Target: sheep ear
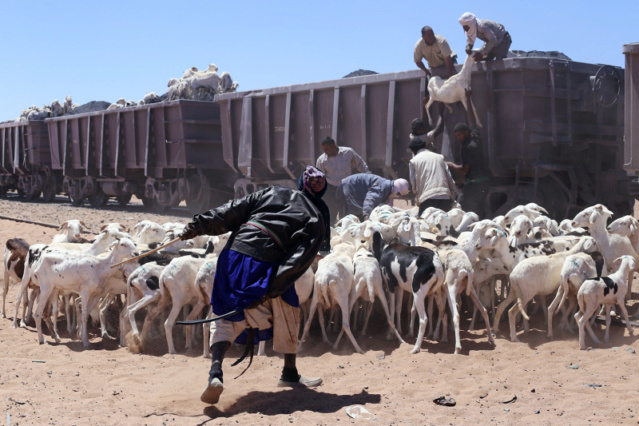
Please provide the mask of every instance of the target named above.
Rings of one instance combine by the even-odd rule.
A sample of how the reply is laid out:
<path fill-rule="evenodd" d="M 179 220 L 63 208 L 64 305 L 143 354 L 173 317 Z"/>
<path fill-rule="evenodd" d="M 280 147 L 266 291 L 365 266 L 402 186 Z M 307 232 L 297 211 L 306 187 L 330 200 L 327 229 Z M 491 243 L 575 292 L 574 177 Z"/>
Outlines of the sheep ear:
<path fill-rule="evenodd" d="M 81 226 L 86 229 L 88 230 L 90 228 L 82 221 L 80 221 Z"/>
<path fill-rule="evenodd" d="M 589 221 L 590 224 L 594 224 L 596 220 L 596 218 L 599 213 L 600 208 L 598 207 L 596 207 L 595 211 L 592 212 L 590 216 Z"/>
<path fill-rule="evenodd" d="M 58 230 L 66 229 L 68 226 L 68 221 L 63 223 L 62 223 L 57 230 L 60 231 Z"/>
<path fill-rule="evenodd" d="M 104 231 L 107 227 L 109 225 L 104 225 L 100 228 L 100 232 Z"/>

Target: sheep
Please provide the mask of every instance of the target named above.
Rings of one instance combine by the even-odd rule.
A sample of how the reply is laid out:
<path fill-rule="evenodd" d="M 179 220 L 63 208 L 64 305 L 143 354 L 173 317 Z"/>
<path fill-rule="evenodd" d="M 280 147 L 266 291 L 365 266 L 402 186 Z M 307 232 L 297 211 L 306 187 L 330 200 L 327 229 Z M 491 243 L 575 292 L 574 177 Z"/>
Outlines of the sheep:
<path fill-rule="evenodd" d="M 629 239 L 623 236 L 609 233 L 606 227 L 607 220 L 613 213 L 600 203 L 583 210 L 574 217 L 572 224 L 573 227 L 586 227 L 597 242 L 606 264 L 609 268 L 617 258 L 626 255 L 630 255 L 636 260 L 635 264 L 639 264 L 639 255 L 635 250 Z M 632 284 L 632 275 L 629 275 L 628 282 Z"/>
<path fill-rule="evenodd" d="M 590 253 L 577 253 L 567 257 L 561 270 L 560 284 L 556 295 L 548 309 L 548 338 L 553 340 L 553 317 L 557 309 L 562 306 L 565 299 L 568 298 L 569 302 L 569 306 L 565 311 L 560 322 L 560 326 L 567 326 L 567 317 L 577 302 L 577 293 L 582 284 L 586 279 L 595 277 L 600 278 L 602 275 L 604 264 L 602 255 L 598 252 L 592 252 Z"/>
<path fill-rule="evenodd" d="M 75 220 L 69 220 L 61 224 L 57 229 L 59 231 L 64 231 L 56 235 L 55 235 L 52 241 L 53 243 L 66 242 L 81 242 L 81 234 L 88 228 L 82 221 L 73 219 Z"/>
<path fill-rule="evenodd" d="M 29 244 L 24 240 L 20 238 L 13 238 L 6 241 L 4 256 L 4 280 L 2 310 L 2 318 L 6 318 L 5 306 L 6 298 L 11 280 L 19 282 L 21 281 L 23 275 L 26 257 L 28 253 Z"/>
<path fill-rule="evenodd" d="M 369 303 L 364 324 L 360 336 L 361 338 L 365 333 L 372 308 L 376 295 L 379 300 L 385 313 L 390 328 L 401 343 L 405 343 L 399 334 L 393 322 L 383 288 L 383 283 L 379 263 L 366 246 L 360 246 L 356 252 L 353 259 L 354 273 L 354 283 L 349 297 L 350 303 L 349 312 L 352 312 L 353 307 L 357 299 L 361 297 Z M 341 331 L 335 344 L 337 345 L 343 333 Z"/>
<path fill-rule="evenodd" d="M 583 283 L 578 292 L 578 297 L 579 311 L 574 315 L 579 327 L 579 345 L 581 350 L 586 350 L 584 329 L 586 327 L 593 341 L 598 344 L 601 343 L 595 335 L 588 321 L 602 303 L 606 308 L 606 330 L 604 338 L 605 343 L 609 341 L 609 335 L 611 319 L 610 316 L 610 308 L 616 304 L 619 306 L 629 334 L 633 336 L 633 331 L 624 302 L 625 296 L 628 291 L 628 276 L 635 269 L 636 263 L 634 258 L 626 255 L 614 260 L 613 266 L 619 265 L 617 271 L 609 276 L 598 279 L 587 280 Z"/>
<path fill-rule="evenodd" d="M 457 102 L 461 101 L 465 109 L 468 110 L 466 92 L 471 90 L 471 74 L 474 61 L 471 55 L 468 55 L 459 73 L 452 76 L 445 80 L 438 76 L 431 77 L 428 82 L 429 99 L 425 107 L 431 127 L 434 126 L 429 109 L 434 101 L 440 101 L 445 103 L 452 114 L 452 109 L 451 105 Z M 470 102 L 478 128 L 482 126 L 471 98 Z"/>
<path fill-rule="evenodd" d="M 609 225 L 607 229 L 610 234 L 615 234 L 628 237 L 629 240 L 634 248 L 635 252 L 639 253 L 639 221 L 631 216 L 627 215 L 618 219 L 614 221 Z"/>
<path fill-rule="evenodd" d="M 512 247 L 515 247 L 527 241 L 529 237 L 532 233 L 533 227 L 533 221 L 525 215 L 519 215 L 512 221 L 509 232 L 510 234 L 509 242 Z"/>
<path fill-rule="evenodd" d="M 60 289 L 80 294 L 82 301 L 82 322 L 81 333 L 84 347 L 89 347 L 87 328 L 88 316 L 104 293 L 104 285 L 114 274 L 121 273 L 121 269 L 110 268 L 112 265 L 126 258 L 134 257 L 139 254 L 133 242 L 125 238 L 113 243 L 109 254 L 104 257 L 100 257 L 76 253 L 43 250 L 40 255 L 33 258 L 34 263 L 30 279 L 40 286 L 40 298 L 35 314 L 36 325 L 39 343 L 44 343 L 42 332 L 41 322 L 44 310 L 54 290 Z"/>
<path fill-rule="evenodd" d="M 332 301 L 338 305 L 342 314 L 342 329 L 348 336 L 356 351 L 360 354 L 364 353 L 354 337 L 350 328 L 350 320 L 349 297 L 353 284 L 354 273 L 353 268 L 353 258 L 355 247 L 345 243 L 334 247 L 332 252 L 318 262 L 318 268 L 315 274 L 315 289 L 311 303 L 309 319 L 305 325 L 299 345 L 300 350 L 302 343 L 309 331 L 312 320 L 320 300 L 323 308 L 330 306 Z M 322 328 L 324 342 L 330 343 L 322 326 Z M 323 310 L 320 308 L 320 324 L 323 324 Z M 337 350 L 338 339 L 332 347 Z"/>
<path fill-rule="evenodd" d="M 489 343 L 494 344 L 490 324 L 486 310 L 479 299 L 473 284 L 474 271 L 471 263 L 465 252 L 459 249 L 450 249 L 438 253 L 443 264 L 445 273 L 444 281 L 448 299 L 449 307 L 453 316 L 453 321 L 455 336 L 455 349 L 454 354 L 458 354 L 461 349 L 461 345 L 459 331 L 460 326 L 459 321 L 459 314 L 456 301 L 457 295 L 464 291 L 472 299 L 475 305 L 480 311 L 486 324 Z"/>
<path fill-rule="evenodd" d="M 134 240 L 137 244 L 141 244 L 148 245 L 154 243 L 160 243 L 165 238 L 167 230 L 160 225 L 154 222 L 147 220 L 143 220 L 134 225 L 133 229 L 134 231 L 133 236 Z"/>
<path fill-rule="evenodd" d="M 521 313 L 525 320 L 530 321 L 525 308 L 530 300 L 537 296 L 546 296 L 555 292 L 560 285 L 561 271 L 567 256 L 580 252 L 588 252 L 596 250 L 597 245 L 591 237 L 582 237 L 579 242 L 568 251 L 545 256 L 539 256 L 525 259 L 516 265 L 509 277 L 511 285 L 511 290 L 505 302 L 516 300 L 516 304 L 509 310 L 510 338 L 514 342 L 519 342 L 516 333 L 516 327 L 515 322 L 517 313 Z"/>
<path fill-rule="evenodd" d="M 425 247 L 411 247 L 398 243 L 393 243 L 383 247 L 382 239 L 380 233 L 374 233 L 373 238 L 373 252 L 380 265 L 383 278 L 390 291 L 391 316 L 395 302 L 395 289 L 398 287 L 413 294 L 413 303 L 417 311 L 419 319 L 419 327 L 417 340 L 410 353 L 414 354 L 420 351 L 428 319 L 426 313 L 424 302 L 428 294 L 437 295 L 442 291 L 444 280 L 444 271 L 442 263 L 437 253 Z M 442 297 L 436 297 L 440 314 L 444 316 L 444 301 Z M 447 320 L 444 320 L 444 337 L 447 333 Z"/>

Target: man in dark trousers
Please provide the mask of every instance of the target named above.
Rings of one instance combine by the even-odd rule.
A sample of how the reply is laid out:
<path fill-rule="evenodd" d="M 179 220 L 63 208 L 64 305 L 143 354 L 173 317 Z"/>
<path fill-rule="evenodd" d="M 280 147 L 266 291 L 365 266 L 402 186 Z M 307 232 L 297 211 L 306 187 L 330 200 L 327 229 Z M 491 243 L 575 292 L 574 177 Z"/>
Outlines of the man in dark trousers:
<path fill-rule="evenodd" d="M 454 129 L 456 139 L 461 143 L 461 148 L 462 164 L 458 165 L 450 162 L 447 163 L 449 168 L 453 171 L 457 172 L 465 177 L 465 181 L 458 201 L 461 205 L 463 210 L 475 212 L 481 219 L 485 218 L 486 213 L 485 208 L 491 183 L 490 178 L 491 174 L 485 165 L 481 137 L 475 121 L 474 114 L 470 110 L 467 115 L 470 126 L 465 123 L 458 123 Z M 470 103 L 471 91 L 467 91 L 466 95 Z"/>
<path fill-rule="evenodd" d="M 351 214 L 355 215 L 361 220 L 367 220 L 374 208 L 383 203 L 388 203 L 392 205 L 392 201 L 396 198 L 407 194 L 410 190 L 408 182 L 404 179 L 389 180 L 373 174 L 365 173 L 359 173 L 347 177 L 342 180 L 336 191 L 336 195 L 341 217 Z"/>
<path fill-rule="evenodd" d="M 194 217 L 180 237 L 184 240 L 200 235 L 219 235 L 231 231 L 232 235 L 218 259 L 212 296 L 212 312 L 218 316 L 237 310 L 236 314 L 212 323 L 211 332 L 212 365 L 207 386 L 201 396 L 202 402 L 216 404 L 223 390 L 222 363 L 226 352 L 234 341 L 251 345 L 257 340 L 273 339 L 274 351 L 284 354 L 284 367 L 277 387 L 314 387 L 321 384 L 321 378 L 310 378 L 298 374 L 296 367 L 296 355 L 300 322 L 298 298 L 293 284 L 311 265 L 320 249 L 328 251 L 329 210 L 321 198 L 327 187 L 324 174 L 312 166 L 307 166 L 298 182 L 299 190 L 277 187 L 269 187 Z"/>

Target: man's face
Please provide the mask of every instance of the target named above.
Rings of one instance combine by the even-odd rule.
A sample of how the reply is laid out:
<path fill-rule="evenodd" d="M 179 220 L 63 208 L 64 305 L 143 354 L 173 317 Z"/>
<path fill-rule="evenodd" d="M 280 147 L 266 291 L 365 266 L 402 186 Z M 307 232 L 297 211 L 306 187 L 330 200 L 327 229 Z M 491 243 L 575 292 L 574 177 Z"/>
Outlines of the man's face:
<path fill-rule="evenodd" d="M 322 191 L 324 189 L 326 182 L 325 178 L 321 177 L 314 177 L 316 178 L 311 178 L 308 183 L 309 187 L 314 191 L 312 192 L 318 193 Z"/>
<path fill-rule="evenodd" d="M 323 151 L 326 155 L 330 157 L 335 156 L 338 154 L 338 149 L 337 145 L 329 143 L 321 145 Z"/>
<path fill-rule="evenodd" d="M 462 143 L 465 142 L 468 137 L 469 134 L 468 131 L 456 131 L 455 134 L 455 136 L 458 142 Z"/>
<path fill-rule="evenodd" d="M 422 34 L 422 38 L 426 44 L 430 46 L 434 44 L 435 40 L 435 38 L 434 34 L 432 30 L 430 30 Z"/>
<path fill-rule="evenodd" d="M 470 30 L 470 27 L 467 25 L 463 25 L 463 29 L 466 33 L 467 32 Z"/>

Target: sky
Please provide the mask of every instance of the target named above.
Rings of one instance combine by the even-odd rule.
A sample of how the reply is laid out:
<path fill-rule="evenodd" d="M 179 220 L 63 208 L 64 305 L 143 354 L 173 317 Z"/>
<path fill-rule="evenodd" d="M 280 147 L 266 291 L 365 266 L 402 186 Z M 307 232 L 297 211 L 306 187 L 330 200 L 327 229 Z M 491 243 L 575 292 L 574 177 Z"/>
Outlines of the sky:
<path fill-rule="evenodd" d="M 478 17 L 502 23 L 512 36 L 512 50 L 553 50 L 562 52 L 575 61 L 624 66 L 622 45 L 639 41 L 636 19 L 639 14 L 639 0 L 625 0 L 606 2 L 583 0 L 547 1 L 434 1 L 325 0 L 321 2 L 304 0 L 234 1 L 88 1 L 0 1 L 2 23 L 0 27 L 0 122 L 16 118 L 31 105 L 42 106 L 71 95 L 74 103 L 81 105 L 92 100 L 114 102 L 120 98 L 138 101 L 148 92 L 165 93 L 168 79 L 181 77 L 185 70 L 194 66 L 201 70 L 214 63 L 223 71 L 229 72 L 241 91 L 336 79 L 360 68 L 385 73 L 416 69 L 413 59 L 413 46 L 420 36 L 420 28 L 427 25 L 446 38 L 463 63 L 465 36 L 457 18 L 469 10 Z"/>

